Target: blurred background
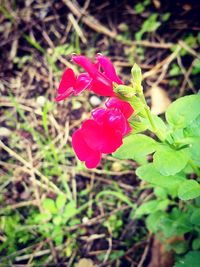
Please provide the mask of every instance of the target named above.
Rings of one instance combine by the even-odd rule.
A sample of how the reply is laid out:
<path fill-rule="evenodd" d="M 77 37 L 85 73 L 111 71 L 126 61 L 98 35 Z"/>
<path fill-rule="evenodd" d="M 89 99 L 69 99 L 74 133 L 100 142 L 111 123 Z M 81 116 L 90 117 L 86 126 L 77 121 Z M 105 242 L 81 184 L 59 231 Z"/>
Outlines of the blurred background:
<path fill-rule="evenodd" d="M 187 0 L 171 1 L 152 0 L 132 1 L 125 0 L 117 1 L 84 1 L 0 0 L 0 165 L 0 266 L 75 266 L 79 267 L 110 266 L 136 266 L 163 267 L 172 266 L 171 254 L 163 252 L 163 246 L 146 230 L 143 220 L 132 220 L 132 209 L 151 196 L 151 190 L 143 186 L 135 175 L 136 163 L 129 161 L 120 161 L 106 155 L 97 169 L 88 170 L 77 160 L 71 147 L 71 135 L 89 115 L 91 110 L 103 103 L 104 99 L 87 92 L 59 103 L 54 102 L 58 85 L 63 72 L 68 66 L 78 71 L 77 67 L 72 65 L 70 58 L 72 53 L 83 54 L 94 59 L 96 52 L 101 52 L 112 60 L 121 78 L 128 84 L 130 80 L 130 70 L 135 61 L 143 69 L 145 94 L 154 114 L 163 114 L 170 102 L 181 96 L 198 92 L 200 84 L 200 56 L 199 52 L 200 36 L 200 2 Z"/>

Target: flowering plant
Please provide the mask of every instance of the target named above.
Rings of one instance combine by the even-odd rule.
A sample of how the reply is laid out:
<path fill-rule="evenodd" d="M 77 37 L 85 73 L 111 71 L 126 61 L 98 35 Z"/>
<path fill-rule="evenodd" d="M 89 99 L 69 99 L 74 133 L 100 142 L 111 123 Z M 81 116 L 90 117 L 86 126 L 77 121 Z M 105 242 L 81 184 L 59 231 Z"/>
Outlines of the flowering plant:
<path fill-rule="evenodd" d="M 97 166 L 101 159 L 102 154 L 112 153 L 115 158 L 134 160 L 140 165 L 136 171 L 136 175 L 144 182 L 141 190 L 147 187 L 152 188 L 154 195 L 152 199 L 133 210 L 133 218 L 139 218 L 146 215 L 146 225 L 151 232 L 159 234 L 163 238 L 169 238 L 173 236 L 181 236 L 181 241 L 186 246 L 172 247 L 179 253 L 186 252 L 189 245 L 194 249 L 200 249 L 200 186 L 199 182 L 200 174 L 200 94 L 184 96 L 171 104 L 166 111 L 165 120 L 151 113 L 146 103 L 143 91 L 141 69 L 135 64 L 132 69 L 132 76 L 131 85 L 125 85 L 117 75 L 113 65 L 109 59 L 98 53 L 95 64 L 84 56 L 73 56 L 71 60 L 87 71 L 76 77 L 72 69 L 67 69 L 64 73 L 58 91 L 57 101 L 63 100 L 72 94 L 76 95 L 87 89 L 99 95 L 110 97 L 105 103 L 105 107 L 98 108 L 92 111 L 92 118 L 84 121 L 81 127 L 72 135 L 72 145 L 79 159 L 84 162 L 89 169 Z M 191 234 L 190 243 L 186 243 L 185 236 L 186 232 Z"/>

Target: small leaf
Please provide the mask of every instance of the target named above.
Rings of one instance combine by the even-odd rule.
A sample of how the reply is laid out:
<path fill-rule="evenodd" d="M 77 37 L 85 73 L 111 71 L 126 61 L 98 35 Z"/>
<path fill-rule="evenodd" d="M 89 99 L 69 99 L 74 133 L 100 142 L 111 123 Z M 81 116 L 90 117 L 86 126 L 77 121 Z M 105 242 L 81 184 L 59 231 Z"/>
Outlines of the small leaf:
<path fill-rule="evenodd" d="M 56 200 L 56 206 L 58 210 L 62 209 L 65 205 L 66 201 L 66 196 L 64 194 L 60 194 L 60 196 L 59 194 Z"/>
<path fill-rule="evenodd" d="M 72 201 L 66 205 L 65 208 L 63 215 L 66 221 L 74 217 L 77 213 L 77 211 L 76 206 L 74 201 Z"/>
<path fill-rule="evenodd" d="M 156 211 L 156 212 L 151 214 L 147 217 L 146 222 L 147 227 L 151 232 L 156 233 L 158 230 L 160 226 L 160 223 L 164 215 L 165 214 L 161 211 Z"/>
<path fill-rule="evenodd" d="M 57 212 L 57 210 L 54 200 L 53 200 L 49 198 L 46 199 L 45 198 L 42 204 L 44 209 L 52 214 L 56 214 Z"/>
<path fill-rule="evenodd" d="M 169 123 L 170 124 L 174 127 L 179 128 L 183 128 L 189 125 L 192 121 L 196 119 L 200 113 L 200 95 L 190 95 L 178 99 L 169 106 L 166 112 L 166 118 Z"/>
<path fill-rule="evenodd" d="M 200 187 L 199 183 L 194 180 L 186 180 L 185 182 L 181 184 L 178 191 L 178 195 L 180 199 L 184 200 L 188 200 L 193 199 L 199 196 L 200 196 Z"/>
<path fill-rule="evenodd" d="M 153 157 L 153 163 L 155 167 L 161 174 L 166 176 L 171 175 L 173 175 L 181 171 L 186 165 L 188 161 L 188 156 L 185 152 L 184 150 L 176 150 L 172 149 L 168 146 L 160 146 L 155 153 Z"/>
<path fill-rule="evenodd" d="M 130 135 L 124 138 L 123 145 L 112 155 L 120 159 L 132 159 L 137 161 L 141 163 L 145 163 L 146 161 L 146 156 L 151 153 L 155 151 L 158 145 L 158 143 L 156 141 L 149 137 L 141 134 L 136 134 L 138 135 Z"/>
<path fill-rule="evenodd" d="M 62 221 L 62 217 L 59 215 L 53 218 L 53 223 L 57 226 L 61 225 Z"/>

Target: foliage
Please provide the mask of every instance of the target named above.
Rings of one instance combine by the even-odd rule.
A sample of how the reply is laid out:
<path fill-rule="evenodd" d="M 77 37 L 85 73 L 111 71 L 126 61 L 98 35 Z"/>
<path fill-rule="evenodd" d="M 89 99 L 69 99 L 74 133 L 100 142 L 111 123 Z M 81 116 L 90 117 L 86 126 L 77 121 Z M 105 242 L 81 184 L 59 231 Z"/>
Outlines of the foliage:
<path fill-rule="evenodd" d="M 165 114 L 166 122 L 151 114 L 143 96 L 143 89 L 141 85 L 142 78 L 132 71 L 133 79 L 133 95 L 125 99 L 134 105 L 137 101 L 138 112 L 132 116 L 131 121 L 132 125 L 141 125 L 134 131 L 124 139 L 124 143 L 113 155 L 120 159 L 133 159 L 141 165 L 136 171 L 137 176 L 151 187 L 154 192 L 154 198 L 145 202 L 135 209 L 132 217 L 139 218 L 146 216 L 146 225 L 150 231 L 160 236 L 163 241 L 176 236 L 183 237 L 189 233 L 193 236 L 193 249 L 199 249 L 199 238 L 200 234 L 199 221 L 199 216 L 200 212 L 199 207 L 198 200 L 200 196 L 200 186 L 199 182 L 200 172 L 199 166 L 200 136 L 199 130 L 200 116 L 200 94 L 184 96 L 173 102 L 168 108 Z M 183 242 L 167 246 L 180 254 L 187 251 L 189 245 Z M 196 258 L 192 259 L 191 254 L 187 254 L 184 260 L 179 262 L 174 266 L 194 266 Z M 141 132 L 147 129 L 154 133 L 155 138 L 149 137 Z M 126 97 L 125 86 L 123 90 L 116 91 L 123 96 L 121 97 Z M 191 179 L 189 175 L 195 173 L 195 179 Z M 165 133 L 162 132 L 162 128 L 165 128 Z M 153 159 L 149 163 L 149 157 Z M 199 254 L 194 252 L 195 257 Z"/>

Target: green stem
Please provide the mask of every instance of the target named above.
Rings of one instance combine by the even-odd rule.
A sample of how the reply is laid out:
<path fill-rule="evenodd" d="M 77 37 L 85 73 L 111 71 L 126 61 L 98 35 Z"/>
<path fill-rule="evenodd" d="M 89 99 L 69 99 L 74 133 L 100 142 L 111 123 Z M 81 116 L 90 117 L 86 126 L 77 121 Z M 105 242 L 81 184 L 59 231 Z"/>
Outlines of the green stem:
<path fill-rule="evenodd" d="M 138 87 L 139 91 L 138 89 L 138 94 L 142 103 L 144 104 L 144 108 L 148 119 L 151 125 L 152 129 L 152 130 L 157 137 L 162 141 L 164 141 L 164 140 L 161 134 L 160 135 L 160 131 L 157 128 L 152 117 L 150 110 L 147 104 L 143 93 L 143 89 L 141 85 L 139 89 Z"/>

